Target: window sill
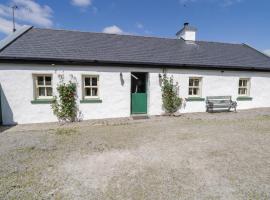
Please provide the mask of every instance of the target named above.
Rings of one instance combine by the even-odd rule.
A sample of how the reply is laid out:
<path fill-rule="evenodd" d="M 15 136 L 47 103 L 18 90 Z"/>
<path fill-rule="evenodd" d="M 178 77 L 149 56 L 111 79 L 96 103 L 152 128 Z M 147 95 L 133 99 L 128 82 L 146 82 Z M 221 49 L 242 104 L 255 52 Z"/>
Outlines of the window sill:
<path fill-rule="evenodd" d="M 205 98 L 197 97 L 190 97 L 186 98 L 187 103 L 188 102 L 197 101 L 205 101 Z"/>
<path fill-rule="evenodd" d="M 102 100 L 100 99 L 83 99 L 85 100 L 81 100 L 80 103 L 102 103 Z"/>
<path fill-rule="evenodd" d="M 247 97 L 243 96 L 241 96 L 237 98 L 237 101 L 251 101 L 254 99 L 251 97 L 245 96 Z"/>
<path fill-rule="evenodd" d="M 33 100 L 32 99 L 31 104 L 51 104 L 53 101 L 53 99 L 35 99 L 37 100 Z"/>

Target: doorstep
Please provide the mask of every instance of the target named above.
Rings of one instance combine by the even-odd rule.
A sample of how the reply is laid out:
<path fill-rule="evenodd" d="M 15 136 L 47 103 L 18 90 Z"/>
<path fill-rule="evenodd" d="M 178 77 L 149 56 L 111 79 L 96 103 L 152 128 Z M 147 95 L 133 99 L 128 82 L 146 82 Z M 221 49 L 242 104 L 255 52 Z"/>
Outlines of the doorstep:
<path fill-rule="evenodd" d="M 149 116 L 146 114 L 132 114 L 131 117 L 133 120 L 140 120 L 145 119 L 149 119 Z"/>

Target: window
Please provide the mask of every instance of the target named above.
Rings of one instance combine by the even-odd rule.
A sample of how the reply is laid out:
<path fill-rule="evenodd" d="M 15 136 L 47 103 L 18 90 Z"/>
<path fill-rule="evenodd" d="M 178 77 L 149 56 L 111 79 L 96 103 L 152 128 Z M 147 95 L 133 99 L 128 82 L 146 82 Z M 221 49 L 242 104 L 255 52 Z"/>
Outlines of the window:
<path fill-rule="evenodd" d="M 35 98 L 38 99 L 42 99 L 51 98 L 53 97 L 52 80 L 52 75 L 34 75 L 35 91 Z"/>
<path fill-rule="evenodd" d="M 238 95 L 241 96 L 249 96 L 250 83 L 250 79 L 246 78 L 240 78 L 239 81 Z"/>
<path fill-rule="evenodd" d="M 83 76 L 83 97 L 84 99 L 91 98 L 98 98 L 99 96 L 99 76 L 95 75 L 91 75 L 89 76 Z"/>
<path fill-rule="evenodd" d="M 201 95 L 201 80 L 203 79 L 199 78 L 189 78 L 189 96 L 200 97 Z"/>

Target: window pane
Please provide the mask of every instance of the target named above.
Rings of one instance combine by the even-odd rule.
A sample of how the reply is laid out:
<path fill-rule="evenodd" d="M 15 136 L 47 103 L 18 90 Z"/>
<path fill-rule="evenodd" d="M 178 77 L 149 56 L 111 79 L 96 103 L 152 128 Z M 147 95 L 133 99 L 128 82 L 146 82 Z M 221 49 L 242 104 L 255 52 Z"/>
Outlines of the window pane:
<path fill-rule="evenodd" d="M 189 86 L 193 86 L 193 79 L 189 79 Z"/>
<path fill-rule="evenodd" d="M 47 96 L 52 96 L 52 88 L 51 87 L 48 87 L 46 88 Z"/>
<path fill-rule="evenodd" d="M 247 89 L 245 88 L 239 88 L 239 94 L 242 95 L 246 95 L 247 93 Z"/>
<path fill-rule="evenodd" d="M 89 88 L 85 88 L 85 96 L 91 96 L 91 89 Z"/>
<path fill-rule="evenodd" d="M 45 85 L 51 85 L 51 77 L 50 76 L 46 76 L 45 79 Z"/>
<path fill-rule="evenodd" d="M 92 86 L 97 86 L 97 77 L 92 77 Z"/>
<path fill-rule="evenodd" d="M 192 90 L 193 89 L 189 88 L 189 95 L 192 95 Z"/>
<path fill-rule="evenodd" d="M 243 80 L 243 86 L 246 87 L 247 85 L 247 80 Z"/>
<path fill-rule="evenodd" d="M 193 95 L 198 95 L 198 93 L 199 89 L 197 88 L 193 88 Z"/>
<path fill-rule="evenodd" d="M 37 79 L 38 85 L 44 85 L 44 77 L 42 76 L 38 76 Z"/>
<path fill-rule="evenodd" d="M 90 79 L 91 78 L 87 77 L 85 79 L 85 86 L 90 86 Z"/>
<path fill-rule="evenodd" d="M 195 79 L 194 81 L 194 85 L 197 86 L 199 86 L 199 79 Z"/>
<path fill-rule="evenodd" d="M 96 88 L 92 88 L 92 96 L 98 96 L 98 89 Z"/>
<path fill-rule="evenodd" d="M 38 90 L 38 96 L 45 96 L 45 87 L 39 87 Z"/>

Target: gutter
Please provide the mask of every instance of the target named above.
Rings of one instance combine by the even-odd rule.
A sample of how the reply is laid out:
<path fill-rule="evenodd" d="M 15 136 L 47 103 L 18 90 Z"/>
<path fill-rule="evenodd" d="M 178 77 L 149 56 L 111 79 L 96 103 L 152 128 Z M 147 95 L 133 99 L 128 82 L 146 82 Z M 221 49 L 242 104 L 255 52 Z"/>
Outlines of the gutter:
<path fill-rule="evenodd" d="M 136 67 L 147 68 L 145 67 L 154 68 L 162 68 L 183 69 L 187 69 L 216 70 L 222 70 L 243 71 L 266 71 L 270 72 L 270 68 L 268 67 L 256 67 L 234 66 L 225 66 L 209 65 L 189 64 L 185 64 L 163 63 L 140 62 L 120 61 L 112 61 L 90 60 L 76 60 L 62 59 L 58 59 L 38 58 L 34 58 L 26 57 L 28 58 L 8 57 L 0 57 L 0 63 L 26 64 L 42 64 L 55 66 L 56 65 L 65 65 L 74 67 L 74 65 L 85 66 L 85 67 L 96 66 L 101 66 L 124 67 Z"/>

